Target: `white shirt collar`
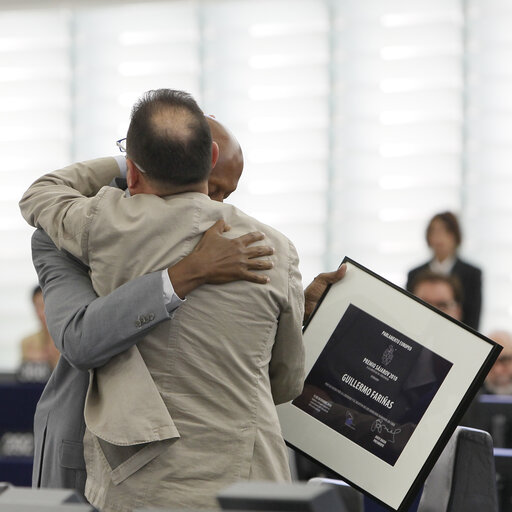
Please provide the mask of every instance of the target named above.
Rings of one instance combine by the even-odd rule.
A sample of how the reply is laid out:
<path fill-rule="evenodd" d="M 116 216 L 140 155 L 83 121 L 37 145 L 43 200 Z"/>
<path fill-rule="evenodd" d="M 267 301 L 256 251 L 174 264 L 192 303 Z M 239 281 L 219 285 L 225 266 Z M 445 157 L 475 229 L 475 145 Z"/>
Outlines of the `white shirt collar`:
<path fill-rule="evenodd" d="M 429 266 L 431 271 L 437 273 L 445 275 L 449 275 L 456 261 L 456 257 L 447 258 L 441 262 L 435 258 L 430 262 Z"/>

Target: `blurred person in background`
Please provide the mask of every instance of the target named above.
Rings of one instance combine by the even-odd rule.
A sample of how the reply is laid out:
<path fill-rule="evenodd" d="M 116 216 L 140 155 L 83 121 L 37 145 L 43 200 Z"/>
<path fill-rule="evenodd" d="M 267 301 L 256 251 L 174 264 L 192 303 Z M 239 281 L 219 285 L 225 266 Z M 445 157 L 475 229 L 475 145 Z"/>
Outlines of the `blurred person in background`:
<path fill-rule="evenodd" d="M 461 321 L 474 329 L 478 329 L 482 302 L 482 273 L 480 269 L 460 259 L 458 255 L 458 250 L 462 241 L 462 235 L 457 217 L 450 211 L 436 214 L 430 221 L 426 231 L 426 241 L 432 252 L 431 260 L 411 270 L 408 274 L 406 289 L 414 294 L 413 287 L 414 280 L 421 272 L 429 270 L 437 274 L 456 277 L 459 281 L 462 288 Z"/>
<path fill-rule="evenodd" d="M 37 363 L 43 365 L 47 365 L 49 369 L 48 376 L 57 364 L 60 354 L 53 341 L 47 328 L 43 295 L 41 288 L 38 284 L 33 290 L 32 295 L 32 300 L 35 312 L 39 321 L 40 326 L 39 330 L 35 333 L 26 337 L 21 340 L 21 360 L 22 367 L 28 363 Z"/>
<path fill-rule="evenodd" d="M 488 337 L 500 344 L 504 348 L 495 363 L 486 378 L 483 388 L 483 393 L 496 394 L 503 394 L 507 395 L 512 394 L 512 334 L 503 330 L 497 330 L 490 333 Z"/>
<path fill-rule="evenodd" d="M 502 423 L 496 422 L 495 418 L 489 417 L 487 412 L 481 409 L 480 398 L 482 394 L 493 394 L 508 395 L 512 394 L 512 335 L 505 331 L 495 331 L 490 333 L 489 337 L 503 346 L 503 350 L 487 376 L 485 381 L 463 416 L 460 421 L 461 425 L 485 430 L 490 432 L 498 446 L 510 446 L 506 433 L 509 429 Z M 437 274 L 427 270 L 419 274 L 412 283 L 412 293 L 421 299 L 454 318 L 461 321 L 462 311 L 461 305 L 463 300 L 461 287 L 456 277 Z M 500 414 L 499 417 L 506 418 Z"/>
<path fill-rule="evenodd" d="M 489 333 L 488 337 L 500 344 L 503 348 L 498 358 L 489 372 L 477 395 L 473 400 L 460 422 L 462 425 L 487 431 L 492 435 L 494 447 L 512 448 L 512 426 L 507 412 L 511 399 L 497 397 L 497 403 L 491 398 L 486 398 L 485 395 L 500 395 L 504 396 L 512 394 L 512 333 L 502 330 L 496 330 Z M 492 413 L 484 405 L 491 403 L 496 404 L 495 409 Z"/>
<path fill-rule="evenodd" d="M 461 321 L 462 315 L 462 309 L 461 305 L 463 300 L 461 284 L 455 276 L 439 274 L 426 269 L 418 273 L 411 283 L 411 291 L 414 295 L 455 319 Z M 482 428 L 482 423 L 481 414 L 478 407 L 478 396 L 486 391 L 482 388 L 473 401 L 472 401 L 460 422 L 461 425 L 477 428 Z"/>
<path fill-rule="evenodd" d="M 414 295 L 455 319 L 460 321 L 462 317 L 462 308 L 463 298 L 461 285 L 456 277 L 437 273 L 427 270 L 425 270 L 417 275 L 411 284 L 411 291 Z"/>

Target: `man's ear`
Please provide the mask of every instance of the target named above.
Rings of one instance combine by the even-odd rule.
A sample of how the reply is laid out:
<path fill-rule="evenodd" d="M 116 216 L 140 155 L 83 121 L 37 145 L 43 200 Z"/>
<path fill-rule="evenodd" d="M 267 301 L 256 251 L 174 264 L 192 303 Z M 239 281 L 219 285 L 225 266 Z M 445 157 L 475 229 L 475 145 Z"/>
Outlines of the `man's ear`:
<path fill-rule="evenodd" d="M 212 141 L 212 161 L 211 168 L 212 170 L 215 166 L 217 162 L 219 155 L 219 148 L 218 144 L 214 141 Z"/>
<path fill-rule="evenodd" d="M 141 183 L 141 179 L 140 172 L 134 163 L 131 159 L 127 158 L 126 160 L 127 166 L 127 172 L 126 176 L 128 188 L 131 195 L 138 193 Z"/>

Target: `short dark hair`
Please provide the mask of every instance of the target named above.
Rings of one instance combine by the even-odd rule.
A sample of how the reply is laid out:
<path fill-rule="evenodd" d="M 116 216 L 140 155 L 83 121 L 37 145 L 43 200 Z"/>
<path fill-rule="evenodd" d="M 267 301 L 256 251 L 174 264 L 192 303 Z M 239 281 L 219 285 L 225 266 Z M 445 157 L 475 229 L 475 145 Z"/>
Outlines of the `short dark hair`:
<path fill-rule="evenodd" d="M 462 240 L 462 235 L 458 220 L 455 214 L 449 211 L 445 211 L 437 214 L 433 216 L 429 223 L 427 227 L 426 234 L 426 240 L 428 245 L 430 246 L 429 238 L 433 223 L 436 221 L 442 222 L 449 233 L 453 235 L 455 239 L 457 248 L 461 244 Z"/>
<path fill-rule="evenodd" d="M 133 106 L 130 124 L 127 134 L 127 156 L 143 169 L 149 179 L 164 184 L 185 185 L 198 183 L 207 179 L 211 168 L 212 140 L 209 126 L 202 111 L 191 95 L 183 91 L 168 89 L 159 89 L 146 92 Z"/>
<path fill-rule="evenodd" d="M 429 270 L 426 270 L 419 273 L 412 282 L 411 289 L 413 295 L 420 284 L 425 282 L 434 283 L 446 283 L 452 290 L 454 299 L 460 306 L 463 301 L 463 292 L 461 282 L 456 276 L 437 273 Z"/>

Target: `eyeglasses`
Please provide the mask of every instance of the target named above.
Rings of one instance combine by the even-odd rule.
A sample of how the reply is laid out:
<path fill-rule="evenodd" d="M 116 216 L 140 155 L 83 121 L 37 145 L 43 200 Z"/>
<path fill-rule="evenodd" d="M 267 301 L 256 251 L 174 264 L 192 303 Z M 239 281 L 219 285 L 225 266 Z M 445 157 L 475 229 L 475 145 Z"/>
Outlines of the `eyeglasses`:
<path fill-rule="evenodd" d="M 126 145 L 126 137 L 116 141 L 116 146 L 119 148 L 120 152 L 125 153 L 127 152 Z M 144 173 L 142 174 L 147 174 L 147 171 L 146 171 L 138 164 L 134 161 L 132 162 L 136 165 L 140 172 Z"/>
<path fill-rule="evenodd" d="M 499 357 L 498 358 L 496 362 L 496 363 L 505 364 L 503 365 L 510 364 L 512 361 L 512 356 L 510 355 L 504 355 Z"/>
<path fill-rule="evenodd" d="M 451 310 L 452 309 L 458 306 L 458 303 L 454 300 L 450 301 L 446 301 L 434 302 L 430 303 L 435 307 L 443 311 Z"/>
<path fill-rule="evenodd" d="M 122 153 L 126 153 L 126 137 L 116 141 L 116 145 Z"/>

